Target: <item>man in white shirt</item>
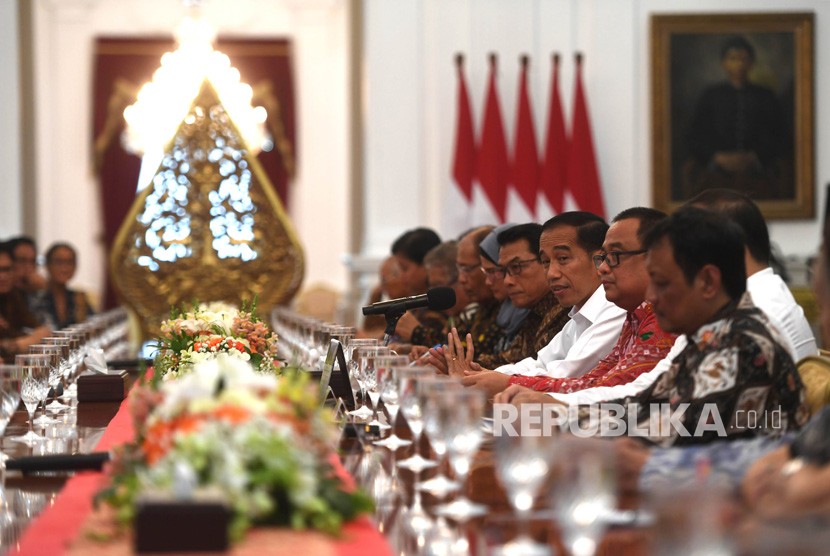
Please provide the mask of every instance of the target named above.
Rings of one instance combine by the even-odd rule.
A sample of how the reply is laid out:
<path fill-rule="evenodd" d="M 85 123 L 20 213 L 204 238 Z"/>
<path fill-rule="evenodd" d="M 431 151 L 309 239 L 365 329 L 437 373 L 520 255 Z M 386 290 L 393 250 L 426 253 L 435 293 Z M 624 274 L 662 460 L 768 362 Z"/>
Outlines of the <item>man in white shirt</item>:
<path fill-rule="evenodd" d="M 599 217 L 588 212 L 574 211 L 557 215 L 544 224 L 540 242 L 540 259 L 547 268 L 547 276 L 550 289 L 563 307 L 571 307 L 570 314 L 571 319 L 549 344 L 539 351 L 536 358 L 527 358 L 517 363 L 502 366 L 493 371 L 483 369 L 472 363 L 473 353 L 465 353 L 456 331 L 450 335 L 448 350 L 452 355 L 447 363 L 451 375 L 462 377 L 462 384 L 483 388 L 491 396 L 507 388 L 512 374 L 544 375 L 556 378 L 578 377 L 592 369 L 612 349 L 618 338 L 627 312 L 607 300 L 592 258 L 596 254 L 600 253 L 608 225 Z"/>

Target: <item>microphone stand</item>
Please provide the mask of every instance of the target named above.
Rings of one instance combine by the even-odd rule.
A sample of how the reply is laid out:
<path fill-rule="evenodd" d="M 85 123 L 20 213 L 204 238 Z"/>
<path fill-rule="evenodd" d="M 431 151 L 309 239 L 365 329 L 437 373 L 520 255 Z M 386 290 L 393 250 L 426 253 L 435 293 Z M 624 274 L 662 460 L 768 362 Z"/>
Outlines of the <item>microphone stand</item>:
<path fill-rule="evenodd" d="M 392 311 L 385 313 L 386 325 L 387 323 L 382 343 L 383 346 L 388 346 L 392 336 L 394 334 L 398 321 L 405 312 L 405 309 Z"/>

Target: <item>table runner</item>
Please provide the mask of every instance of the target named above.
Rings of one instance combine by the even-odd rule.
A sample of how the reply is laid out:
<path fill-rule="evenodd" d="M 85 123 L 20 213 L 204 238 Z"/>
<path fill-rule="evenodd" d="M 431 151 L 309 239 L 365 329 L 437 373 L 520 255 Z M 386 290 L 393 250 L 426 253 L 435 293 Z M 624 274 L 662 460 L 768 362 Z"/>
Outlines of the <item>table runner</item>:
<path fill-rule="evenodd" d="M 51 507 L 47 509 L 31 523 L 22 536 L 15 550 L 10 550 L 9 554 L 53 556 L 63 554 L 89 554 L 91 550 L 100 554 L 132 554 L 132 544 L 124 539 L 113 543 L 93 541 L 79 538 L 79 533 L 85 525 L 93 524 L 101 517 L 93 513 L 92 500 L 96 493 L 105 485 L 106 477 L 100 472 L 82 472 L 69 479 Z M 336 539 L 311 531 L 296 531 L 274 528 L 252 528 L 245 539 L 231 549 L 231 554 L 293 553 L 326 556 L 391 555 L 391 551 L 387 542 L 366 517 L 362 517 L 344 526 L 341 537 Z M 133 439 L 133 421 L 126 398 L 95 448 L 96 451 L 106 451 Z"/>

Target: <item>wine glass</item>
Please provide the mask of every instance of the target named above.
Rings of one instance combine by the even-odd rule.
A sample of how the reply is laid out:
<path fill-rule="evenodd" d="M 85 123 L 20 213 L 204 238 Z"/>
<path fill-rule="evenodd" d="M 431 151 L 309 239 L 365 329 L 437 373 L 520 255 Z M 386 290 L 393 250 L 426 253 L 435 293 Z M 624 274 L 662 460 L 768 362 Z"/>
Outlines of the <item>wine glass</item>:
<path fill-rule="evenodd" d="M 485 405 L 485 392 L 476 388 L 465 388 L 461 390 L 439 393 L 435 395 L 435 410 L 446 414 L 441 418 L 445 424 L 445 438 L 450 462 L 462 493 L 452 502 L 436 507 L 436 514 L 462 523 L 474 517 L 482 515 L 486 512 L 485 506 L 472 502 L 463 493 L 463 488 L 470 471 L 472 460 L 481 443 L 483 434 L 481 423 Z"/>
<path fill-rule="evenodd" d="M 426 410 L 426 395 L 424 390 L 419 387 L 422 380 L 427 380 L 436 375 L 432 367 L 403 366 L 395 368 L 400 394 L 400 413 L 404 415 L 411 432 L 414 451 L 412 456 L 397 463 L 398 467 L 410 470 L 414 473 L 413 483 L 418 484 L 421 471 L 436 466 L 436 462 L 425 458 L 420 455 L 419 451 L 424 425 L 424 414 Z M 409 508 L 405 510 L 404 519 L 408 530 L 415 538 L 416 545 L 421 546 L 425 544 L 427 534 L 434 524 L 432 519 L 423 508 L 421 497 L 421 491 L 416 488 Z"/>
<path fill-rule="evenodd" d="M 447 453 L 447 445 L 445 431 L 449 425 L 444 419 L 450 418 L 450 413 L 439 411 L 436 399 L 437 394 L 462 389 L 461 384 L 456 380 L 443 375 L 436 375 L 431 378 L 420 380 L 419 387 L 426 395 L 426 407 L 424 413 L 424 430 L 438 461 L 439 472 L 429 479 L 415 485 L 417 489 L 437 497 L 442 498 L 455 491 L 459 488 L 458 483 L 450 479 L 439 471 L 446 459 Z"/>
<path fill-rule="evenodd" d="M 31 447 L 44 440 L 44 437 L 34 432 L 34 414 L 37 407 L 44 397 L 43 391 L 48 391 L 50 356 L 43 354 L 21 354 L 16 356 L 15 362 L 21 369 L 22 373 L 19 385 L 20 397 L 26 407 L 29 417 L 29 430 L 24 436 L 12 437 L 12 439 L 26 444 Z"/>
<path fill-rule="evenodd" d="M 420 472 L 428 468 L 435 467 L 437 463 L 420 455 L 419 448 L 424 428 L 424 419 L 426 399 L 426 391 L 420 388 L 420 382 L 436 375 L 432 367 L 403 366 L 396 369 L 400 395 L 400 411 L 403 415 L 412 434 L 412 441 L 415 448 L 412 456 L 397 463 L 399 467 L 407 469 L 415 473 L 415 482 L 417 483 Z"/>
<path fill-rule="evenodd" d="M 535 499 L 549 472 L 554 453 L 553 446 L 555 439 L 549 436 L 537 435 L 509 435 L 505 430 L 495 438 L 495 447 L 496 471 L 508 497 L 510 503 L 517 515 L 520 527 L 520 535 L 498 549 L 495 553 L 504 556 L 512 555 L 547 556 L 551 550 L 545 545 L 535 542 L 528 534 L 529 518 Z"/>
<path fill-rule="evenodd" d="M 370 397 L 374 396 L 373 401 L 379 396 L 384 403 L 384 407 L 388 413 L 391 427 L 391 435 L 382 440 L 375 442 L 375 445 L 386 447 L 395 452 L 400 448 L 412 444 L 410 440 L 402 439 L 396 435 L 397 416 L 399 412 L 399 401 L 400 397 L 397 376 L 398 367 L 393 364 L 386 364 L 375 368 L 375 375 L 374 388 L 370 388 Z M 402 358 L 399 364 L 406 365 L 407 358 Z"/>
<path fill-rule="evenodd" d="M 378 343 L 377 339 L 356 338 L 349 341 L 347 346 L 345 355 L 348 361 L 349 375 L 353 382 L 357 382 L 361 399 L 361 406 L 348 414 L 362 421 L 369 419 L 374 415 L 373 411 L 366 405 L 367 392 L 366 385 L 360 371 L 360 362 L 359 355 L 360 349 L 364 348 L 377 347 Z"/>
<path fill-rule="evenodd" d="M 561 529 L 563 543 L 574 556 L 591 556 L 595 554 L 600 540 L 606 527 L 606 518 L 616 507 L 616 471 L 611 443 L 600 439 L 571 437 L 563 435 L 559 443 L 558 449 L 562 457 L 558 458 L 555 468 L 555 484 L 551 491 L 551 504 Z"/>
<path fill-rule="evenodd" d="M 2 441 L 5 430 L 9 422 L 19 406 L 20 400 L 19 387 L 20 389 L 21 371 L 17 365 L 3 364 L 0 367 L 0 461 L 3 465 L 9 458 L 2 450 Z"/>
<path fill-rule="evenodd" d="M 395 423 L 391 418 L 391 411 L 389 424 L 381 423 L 377 418 L 377 408 L 378 402 L 382 399 L 381 392 L 382 385 L 380 380 L 388 374 L 387 369 L 403 366 L 407 365 L 409 361 L 407 356 L 397 355 L 386 347 L 378 346 L 383 352 L 374 359 L 374 364 L 373 368 L 374 374 L 370 381 L 373 387 L 369 389 L 369 395 L 375 409 L 375 420 L 372 422 L 380 426 L 381 431 L 390 430 L 396 439 L 394 427 Z M 386 411 L 390 411 L 388 407 Z"/>
<path fill-rule="evenodd" d="M 65 329 L 52 332 L 54 337 L 65 338 L 69 343 L 69 353 L 66 363 L 63 368 L 64 374 L 64 380 L 67 386 L 64 390 L 64 399 L 76 399 L 77 395 L 77 389 L 74 380 L 81 371 L 83 360 L 83 354 L 80 347 L 80 336 L 78 332 L 71 329 Z"/>
<path fill-rule="evenodd" d="M 60 347 L 59 372 L 60 373 L 61 391 L 60 397 L 68 400 L 69 398 L 67 394 L 69 373 L 68 368 L 70 364 L 71 345 L 71 341 L 68 337 L 54 336 L 42 338 L 42 343 Z M 71 407 L 58 402 L 57 398 L 48 406 L 51 408 L 58 408 L 58 404 L 66 408 Z"/>
<path fill-rule="evenodd" d="M 41 418 L 36 420 L 36 423 L 42 426 L 53 424 L 55 421 L 46 416 L 46 410 L 54 412 L 61 411 L 70 407 L 57 401 L 57 392 L 62 380 L 62 372 L 61 361 L 63 350 L 61 346 L 57 345 L 56 344 L 34 344 L 29 347 L 29 352 L 35 354 L 46 354 L 50 356 L 50 370 L 48 383 L 53 394 L 53 401 L 44 407 L 44 414 Z"/>

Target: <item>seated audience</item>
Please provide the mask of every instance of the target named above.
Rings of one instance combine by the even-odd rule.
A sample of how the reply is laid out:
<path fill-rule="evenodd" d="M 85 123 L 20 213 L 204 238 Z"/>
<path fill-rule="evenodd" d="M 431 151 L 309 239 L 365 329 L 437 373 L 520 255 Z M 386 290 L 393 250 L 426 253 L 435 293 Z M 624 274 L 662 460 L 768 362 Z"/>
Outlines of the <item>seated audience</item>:
<path fill-rule="evenodd" d="M 0 249 L 0 354 L 4 362 L 10 363 L 14 361 L 14 355 L 27 352 L 29 346 L 38 343 L 51 332 L 49 327 L 42 324 L 30 310 L 24 293 L 15 287 L 13 260 L 10 244 L 1 244 Z"/>
<path fill-rule="evenodd" d="M 570 320 L 537 355 L 498 368 L 494 371 L 479 369 L 471 364 L 473 357 L 469 352 L 464 355 L 457 335 L 451 340 L 453 357 L 448 361 L 451 374 L 462 376 L 465 385 L 483 388 L 492 396 L 508 387 L 511 375 L 544 375 L 556 378 L 581 376 L 595 367 L 603 357 L 609 354 L 621 332 L 626 312 L 606 299 L 592 257 L 600 253 L 608 225 L 599 217 L 590 213 L 576 211 L 563 213 L 552 218 L 545 223 L 539 244 L 543 270 L 547 268 L 546 274 L 549 288 L 563 307 L 570 307 Z M 500 264 L 504 266 L 511 262 L 503 248 L 500 254 Z"/>
<path fill-rule="evenodd" d="M 480 262 L 479 249 L 482 240 L 493 230 L 493 226 L 484 226 L 470 231 L 462 235 L 457 245 L 456 256 L 456 268 L 458 275 L 458 286 L 469 301 L 468 310 L 469 320 L 466 324 L 450 322 L 450 326 L 455 324 L 472 334 L 477 353 L 492 353 L 496 342 L 501 338 L 503 330 L 497 321 L 500 303 L 495 299 L 493 292 L 487 284 Z M 428 346 L 413 346 L 409 356 L 414 361 L 427 353 Z"/>
<path fill-rule="evenodd" d="M 427 228 L 415 228 L 404 233 L 393 242 L 391 252 L 398 264 L 400 270 L 403 283 L 407 290 L 407 296 L 413 296 L 425 293 L 428 287 L 426 270 L 423 265 L 424 256 L 433 248 L 441 243 L 440 237 L 432 230 Z"/>
<path fill-rule="evenodd" d="M 45 289 L 46 285 L 46 279 L 38 272 L 36 243 L 31 237 L 25 236 L 18 236 L 9 240 L 12 255 L 14 263 L 14 273 L 15 287 L 23 291 L 28 295 Z"/>
<path fill-rule="evenodd" d="M 499 266 L 504 274 L 504 285 L 514 306 L 528 308 L 529 312 L 523 322 L 520 330 L 510 348 L 500 355 L 508 357 L 521 353 L 531 353 L 533 358 L 538 350 L 544 348 L 565 325 L 568 319 L 567 313 L 558 302 L 548 287 L 544 269 L 538 257 L 542 225 L 529 223 L 515 226 L 499 234 Z M 435 350 L 431 362 L 442 371 L 461 376 L 463 370 L 472 370 L 471 366 L 463 369 L 457 365 L 455 361 L 448 362 L 443 352 Z M 466 350 L 470 357 L 475 353 L 473 348 Z M 472 339 L 468 334 L 467 344 L 473 346 Z M 481 378 L 492 373 L 482 373 Z M 459 346 L 461 352 L 465 348 Z M 482 368 L 477 364 L 476 369 Z"/>
<path fill-rule="evenodd" d="M 499 335 L 495 335 L 492 340 L 493 346 L 489 351 L 476 352 L 476 361 L 484 367 L 492 368 L 508 362 L 512 358 L 522 359 L 530 354 L 518 354 L 517 350 L 522 348 L 533 349 L 533 342 L 524 341 L 516 342 L 518 334 L 534 334 L 531 328 L 522 326 L 529 312 L 528 308 L 515 306 L 509 296 L 504 281 L 505 276 L 504 269 L 498 266 L 499 252 L 498 234 L 517 226 L 510 223 L 496 227 L 484 238 L 479 246 L 479 259 L 485 284 L 492 293 L 494 299 L 499 304 L 496 319 L 496 325 L 500 331 Z M 516 349 L 512 350 L 514 342 L 516 343 Z"/>
<path fill-rule="evenodd" d="M 754 305 L 761 310 L 784 337 L 795 361 L 817 354 L 818 350 L 813 333 L 800 305 L 798 305 L 786 284 L 770 267 L 771 253 L 769 234 L 763 215 L 755 203 L 743 194 L 727 189 L 709 189 L 694 197 L 688 204 L 716 212 L 738 224 L 745 234 L 746 246 L 745 255 L 747 279 L 747 291 L 751 294 Z"/>
<path fill-rule="evenodd" d="M 428 288 L 427 273 L 423 263 L 425 255 L 433 248 L 441 243 L 440 237 L 432 230 L 425 228 L 415 228 L 404 233 L 393 242 L 391 252 L 398 264 L 403 283 L 407 291 L 406 296 L 412 296 L 424 294 Z M 439 331 L 444 327 L 444 320 L 434 321 L 427 307 L 407 312 L 400 318 L 393 342 L 411 342 L 411 332 L 419 325 L 432 327 Z"/>
<path fill-rule="evenodd" d="M 632 208 L 619 213 L 606 233 L 602 253 L 594 256 L 594 263 L 597 268 L 607 299 L 627 312 L 621 332 L 614 348 L 590 371 L 581 377 L 553 378 L 544 375 L 538 376 L 513 375 L 510 379 L 512 385 L 494 398 L 496 403 L 553 402 L 553 398 L 544 393 L 555 392 L 569 392 L 592 387 L 627 383 L 654 367 L 668 352 L 674 343 L 675 335 L 664 332 L 659 326 L 651 304 L 645 300 L 648 277 L 642 240 L 655 224 L 665 217 L 665 213 L 649 208 Z"/>
<path fill-rule="evenodd" d="M 745 285 L 755 304 L 767 317 L 785 338 L 795 360 L 814 354 L 817 348 L 812 332 L 803 312 L 782 280 L 769 269 L 770 251 L 769 233 L 759 207 L 747 197 L 729 190 L 712 189 L 703 193 L 688 203 L 715 211 L 739 225 L 743 231 L 746 242 L 745 261 L 748 277 Z M 642 374 L 631 383 L 610 387 L 596 387 L 567 394 L 561 393 L 553 394 L 554 399 L 569 404 L 587 404 L 627 397 L 641 392 L 653 384 L 655 380 L 669 368 L 673 359 L 682 351 L 686 344 L 686 336 L 680 336 L 666 358 L 657 364 L 653 370 Z"/>
<path fill-rule="evenodd" d="M 397 259 L 390 255 L 381 264 L 379 271 L 379 282 L 372 290 L 366 304 L 370 305 L 386 299 L 396 299 L 408 296 L 408 290 L 403 281 Z M 386 326 L 385 319 L 381 314 L 364 317 L 362 334 L 368 337 L 382 335 Z"/>
<path fill-rule="evenodd" d="M 687 336 L 689 341 L 667 371 L 641 394 L 615 401 L 617 406 L 637 413 L 635 417 L 615 415 L 629 422 L 636 422 L 643 438 L 662 446 L 705 443 L 724 438 L 731 439 L 763 435 L 776 436 L 801 427 L 807 418 L 800 379 L 791 356 L 781 336 L 762 312 L 752 305 L 750 295 L 745 295 L 746 285 L 743 233 L 737 225 L 719 215 L 694 207 L 685 207 L 658 224 L 646 237 L 650 282 L 647 298 L 652 304 L 660 326 L 665 330 Z M 667 404 L 674 411 L 678 411 L 667 428 L 655 427 L 651 408 L 651 404 Z M 579 412 L 582 419 L 588 420 L 592 407 L 582 407 Z M 745 416 L 749 414 L 755 415 L 755 426 Z"/>
<path fill-rule="evenodd" d="M 440 342 L 447 332 L 448 326 L 465 325 L 471 318 L 468 298 L 458 282 L 458 271 L 456 264 L 457 242 L 449 241 L 440 244 L 428 252 L 423 259 L 423 265 L 426 271 L 429 288 L 442 287 L 452 287 L 456 296 L 456 304 L 446 311 L 437 311 L 428 309 L 422 310 L 417 319 L 410 313 L 404 314 L 399 321 L 396 331 L 401 338 L 408 338 L 413 346 L 423 346 L 428 347 Z"/>
<path fill-rule="evenodd" d="M 45 258 L 48 277 L 47 289 L 34 295 L 31 303 L 35 313 L 54 330 L 62 329 L 70 325 L 85 321 L 94 311 L 85 292 L 68 288 L 68 284 L 74 276 L 77 266 L 77 258 L 75 249 L 67 243 L 55 243 L 47 250 Z"/>

